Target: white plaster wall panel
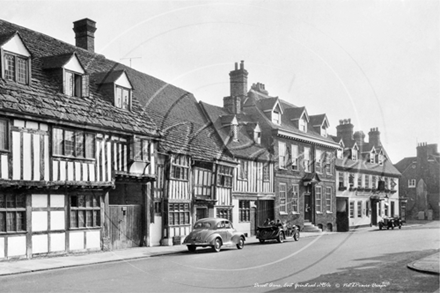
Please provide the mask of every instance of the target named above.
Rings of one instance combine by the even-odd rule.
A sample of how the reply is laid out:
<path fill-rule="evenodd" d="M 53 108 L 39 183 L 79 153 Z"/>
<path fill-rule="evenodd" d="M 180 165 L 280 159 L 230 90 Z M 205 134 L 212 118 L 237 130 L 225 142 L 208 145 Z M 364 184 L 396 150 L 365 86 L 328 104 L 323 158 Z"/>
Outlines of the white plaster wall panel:
<path fill-rule="evenodd" d="M 32 194 L 31 203 L 33 208 L 43 208 L 48 207 L 48 196 L 45 194 Z"/>
<path fill-rule="evenodd" d="M 44 166 L 45 164 L 44 173 L 44 180 L 49 181 L 50 176 L 49 171 L 49 139 L 47 135 L 45 135 L 44 138 Z"/>
<path fill-rule="evenodd" d="M 25 122 L 24 120 L 20 120 L 14 119 L 13 124 L 13 125 L 17 127 L 21 127 L 24 128 L 25 126 Z"/>
<path fill-rule="evenodd" d="M 107 145 L 107 154 L 106 158 L 107 174 L 106 181 L 111 181 L 112 165 L 111 158 L 111 142 L 108 142 Z"/>
<path fill-rule="evenodd" d="M 49 235 L 50 247 L 50 251 L 53 252 L 60 251 L 64 251 L 65 249 L 65 233 L 52 233 L 50 234 Z"/>
<path fill-rule="evenodd" d="M 160 245 L 160 241 L 162 237 L 161 233 L 162 229 L 162 217 L 160 216 L 156 216 L 155 214 L 154 219 L 154 223 L 153 223 L 150 225 L 151 229 L 151 243 L 153 246 L 157 246 Z"/>
<path fill-rule="evenodd" d="M 89 173 L 90 181 L 96 181 L 95 178 L 95 165 L 93 164 L 88 164 L 89 168 Z"/>
<path fill-rule="evenodd" d="M 37 129 L 39 129 L 39 125 L 38 122 L 28 121 L 26 121 L 26 128 L 31 129 L 39 130 Z"/>
<path fill-rule="evenodd" d="M 74 163 L 72 162 L 67 162 L 67 180 L 69 181 L 73 181 L 74 179 Z"/>
<path fill-rule="evenodd" d="M 45 211 L 33 211 L 32 214 L 32 230 L 33 232 L 42 231 L 47 231 L 48 229 L 48 213 Z"/>
<path fill-rule="evenodd" d="M 86 248 L 88 249 L 92 249 L 97 248 L 95 249 L 100 249 L 100 231 L 98 230 L 94 231 L 87 231 L 86 234 Z"/>
<path fill-rule="evenodd" d="M 33 180 L 40 180 L 40 173 L 41 161 L 40 148 L 40 144 L 41 136 L 37 134 L 34 134 L 33 137 L 33 150 L 34 156 L 33 175 Z"/>
<path fill-rule="evenodd" d="M 50 214 L 50 230 L 65 230 L 65 212 L 63 211 L 51 211 Z"/>
<path fill-rule="evenodd" d="M 5 256 L 5 238 L 0 238 L 0 258 L 4 258 Z"/>
<path fill-rule="evenodd" d="M 61 181 L 65 181 L 66 179 L 66 162 L 64 161 L 60 161 L 59 164 L 60 164 L 59 167 L 60 173 L 59 171 L 60 176 L 59 174 L 59 180 Z"/>
<path fill-rule="evenodd" d="M 48 125 L 46 124 L 40 123 L 40 130 L 44 131 L 48 131 Z"/>
<path fill-rule="evenodd" d="M 101 159 L 99 155 L 100 153 L 101 148 L 101 144 L 98 140 L 96 143 L 96 159 L 95 163 L 98 171 L 96 177 L 96 181 L 100 181 L 100 177 L 99 172 L 101 163 Z"/>
<path fill-rule="evenodd" d="M 32 252 L 33 254 L 40 253 L 47 253 L 48 251 L 48 235 L 44 234 L 45 235 L 33 235 L 32 238 Z"/>
<path fill-rule="evenodd" d="M 54 160 L 53 163 L 53 174 L 52 178 L 53 176 L 53 181 L 58 181 L 59 179 L 58 173 L 59 167 L 59 162 Z"/>
<path fill-rule="evenodd" d="M 12 172 L 13 178 L 11 179 L 17 180 L 21 180 L 21 148 L 20 133 L 14 131 L 12 134 L 12 143 L 13 145 L 12 150 L 13 170 L 13 174 Z"/>
<path fill-rule="evenodd" d="M 126 145 L 124 145 L 123 148 L 123 155 L 122 159 L 123 165 L 123 171 L 127 171 L 128 170 L 128 166 L 127 162 L 128 158 L 127 157 L 128 152 L 127 148 L 128 149 Z"/>
<path fill-rule="evenodd" d="M 74 171 L 75 169 L 75 175 L 74 180 L 77 181 L 82 181 L 81 174 L 81 165 L 83 165 L 79 162 L 75 162 L 75 166 Z"/>
<path fill-rule="evenodd" d="M 8 156 L 6 155 L 2 155 L 1 158 L 1 178 L 4 179 L 8 179 L 9 170 L 8 169 Z"/>
<path fill-rule="evenodd" d="M 14 35 L 11 39 L 4 44 L 3 47 L 4 50 L 28 57 L 30 57 L 30 53 L 29 52 L 26 48 L 22 41 L 18 35 Z"/>
<path fill-rule="evenodd" d="M 31 134 L 27 133 L 23 133 L 23 179 L 26 180 L 31 180 L 32 170 L 31 165 L 32 167 L 31 154 L 32 150 L 31 141 Z"/>
<path fill-rule="evenodd" d="M 83 163 L 82 166 L 82 176 L 81 180 L 84 181 L 88 181 L 88 164 Z"/>
<path fill-rule="evenodd" d="M 53 207 L 64 207 L 65 205 L 65 195 L 63 194 L 51 194 L 50 197 L 50 206 Z"/>
<path fill-rule="evenodd" d="M 26 236 L 18 236 L 16 237 L 10 237 L 7 239 L 8 243 L 8 249 L 7 253 L 8 257 L 15 256 L 22 256 L 26 254 Z"/>
<path fill-rule="evenodd" d="M 84 249 L 84 232 L 82 231 L 78 231 L 80 232 L 70 232 L 69 235 L 69 250 L 80 250 Z"/>

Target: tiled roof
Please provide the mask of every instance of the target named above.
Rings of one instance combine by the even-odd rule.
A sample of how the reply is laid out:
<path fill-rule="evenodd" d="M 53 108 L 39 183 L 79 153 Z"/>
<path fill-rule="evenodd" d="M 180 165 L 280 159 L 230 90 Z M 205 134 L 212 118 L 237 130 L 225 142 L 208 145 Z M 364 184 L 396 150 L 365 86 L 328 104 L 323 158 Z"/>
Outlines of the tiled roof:
<path fill-rule="evenodd" d="M 404 172 L 413 162 L 417 162 L 417 157 L 407 157 L 397 162 L 399 163 L 394 164 L 394 165 L 400 172 Z"/>
<path fill-rule="evenodd" d="M 382 165 L 378 164 L 374 164 L 361 160 L 354 161 L 350 159 L 336 159 L 336 163 L 335 165 L 337 170 L 341 170 L 352 172 L 356 172 L 375 174 L 383 176 L 400 176 L 401 174 L 393 165 L 390 160 L 387 159 Z"/>
<path fill-rule="evenodd" d="M 193 94 L 167 83 L 149 76 L 137 75 L 129 79 L 135 83 L 148 83 L 148 87 L 143 88 L 143 90 L 140 101 L 144 110 L 153 120 L 163 135 L 163 139 L 160 145 L 160 151 L 165 152 L 172 152 L 190 155 L 196 159 L 210 161 L 214 159 L 229 161 L 234 161 L 222 148 L 222 144 L 210 122 L 205 117 Z"/>
<path fill-rule="evenodd" d="M 206 103 L 200 102 L 201 105 L 208 117 L 212 122 L 220 137 L 230 153 L 236 157 L 240 158 L 253 159 L 263 161 L 270 161 L 271 159 L 270 155 L 267 149 L 258 144 L 255 143 L 248 133 L 248 123 L 255 125 L 246 115 L 238 114 L 237 118 L 239 126 L 238 127 L 238 141 L 233 141 L 233 140 L 230 134 L 230 126 L 222 125 L 221 121 L 221 117 L 228 114 L 228 112 L 222 108 L 212 105 Z"/>
<path fill-rule="evenodd" d="M 324 121 L 325 117 L 326 119 L 326 114 L 319 114 L 317 115 L 311 115 L 309 116 L 310 120 L 310 124 L 313 126 L 321 126 Z"/>
<path fill-rule="evenodd" d="M 76 53 L 65 53 L 67 54 L 63 54 L 54 56 L 50 56 L 41 58 L 41 64 L 42 69 L 58 69 L 64 66 L 72 57 Z"/>
<path fill-rule="evenodd" d="M 305 110 L 305 107 L 289 107 L 291 108 L 286 108 L 284 115 L 291 121 L 293 119 L 299 119 Z"/>
<path fill-rule="evenodd" d="M 61 85 L 59 80 L 53 78 L 53 73 L 42 68 L 42 64 L 47 61 L 47 57 L 59 56 L 57 63 L 62 62 L 63 56 L 68 56 L 76 52 L 78 58 L 85 69 L 90 75 L 99 72 L 111 72 L 117 70 L 125 70 L 131 80 L 140 80 L 134 76 L 141 76 L 148 81 L 148 76 L 116 62 L 107 59 L 103 56 L 74 46 L 40 33 L 0 20 L 0 39 L 13 35 L 17 31 L 28 49 L 32 55 L 32 81 L 30 85 L 24 85 L 0 79 L 0 111 L 26 115 L 60 124 L 79 124 L 83 127 L 90 128 L 100 128 L 120 132 L 132 132 L 145 135 L 157 135 L 156 127 L 154 123 L 143 110 L 138 101 L 150 85 L 145 82 L 134 82 L 134 91 L 132 105 L 132 111 L 116 108 L 100 89 L 100 85 L 90 82 L 90 94 L 88 98 L 78 97 L 71 97 L 63 94 L 60 89 Z"/>
<path fill-rule="evenodd" d="M 296 128 L 292 120 L 291 122 L 292 117 L 290 111 L 295 112 L 301 113 L 306 108 L 302 107 L 296 107 L 289 103 L 279 98 L 280 103 L 283 108 L 285 112 L 282 116 L 281 125 L 278 125 L 272 122 L 258 107 L 252 106 L 247 106 L 244 110 L 247 114 L 251 115 L 254 120 L 252 121 L 258 121 L 263 128 L 277 129 L 286 131 L 295 134 L 302 136 L 305 139 L 309 138 L 311 139 L 320 140 L 324 142 L 334 144 L 333 138 L 329 137 L 325 137 L 319 134 L 311 127 L 307 127 L 307 133 L 303 132 Z"/>
<path fill-rule="evenodd" d="M 277 102 L 278 102 L 278 98 L 274 97 L 269 97 L 271 98 L 262 99 L 258 100 L 257 103 L 258 107 L 263 111 L 268 110 L 272 110 Z M 282 107 L 281 110 L 282 111 L 283 111 Z M 280 106 L 281 108 L 281 105 Z"/>

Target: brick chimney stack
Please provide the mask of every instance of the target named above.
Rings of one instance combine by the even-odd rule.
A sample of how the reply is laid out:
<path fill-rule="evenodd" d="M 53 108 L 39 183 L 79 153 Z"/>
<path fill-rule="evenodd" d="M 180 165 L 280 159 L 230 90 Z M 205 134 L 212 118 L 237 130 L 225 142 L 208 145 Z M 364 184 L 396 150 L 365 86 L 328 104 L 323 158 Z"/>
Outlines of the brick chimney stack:
<path fill-rule="evenodd" d="M 352 123 L 351 125 L 351 119 L 344 119 L 339 121 L 341 123 L 336 127 L 337 129 L 337 137 L 342 139 L 345 144 L 353 139 L 353 129 L 354 127 Z"/>
<path fill-rule="evenodd" d="M 239 69 L 237 63 L 235 63 L 235 69 L 229 73 L 230 77 L 230 96 L 224 98 L 224 107 L 232 113 L 237 114 L 242 113 L 242 102 L 247 95 L 247 80 L 248 72 L 244 68 L 244 61 L 241 61 Z"/>
<path fill-rule="evenodd" d="M 379 132 L 378 128 L 372 128 L 368 134 L 369 136 L 369 141 L 370 145 L 372 145 L 376 147 L 381 146 L 380 136 L 380 132 Z"/>
<path fill-rule="evenodd" d="M 76 45 L 76 46 L 87 50 L 91 52 L 94 52 L 94 34 L 97 28 L 96 27 L 96 22 L 87 18 L 73 22 L 74 26 L 73 29 L 75 33 Z"/>

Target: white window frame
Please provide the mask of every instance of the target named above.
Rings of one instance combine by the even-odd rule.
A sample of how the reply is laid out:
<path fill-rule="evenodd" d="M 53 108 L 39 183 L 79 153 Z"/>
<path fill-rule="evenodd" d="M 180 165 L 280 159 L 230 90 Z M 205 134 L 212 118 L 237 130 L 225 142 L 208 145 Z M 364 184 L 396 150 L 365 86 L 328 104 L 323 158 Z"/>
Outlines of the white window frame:
<path fill-rule="evenodd" d="M 408 179 L 408 187 L 411 188 L 415 188 L 416 186 L 416 179 Z"/>
<path fill-rule="evenodd" d="M 316 212 L 318 213 L 322 213 L 322 187 L 320 186 L 315 186 L 315 202 Z"/>
<path fill-rule="evenodd" d="M 301 117 L 298 122 L 298 126 L 299 130 L 303 132 L 307 132 L 307 121 L 302 117 Z"/>
<path fill-rule="evenodd" d="M 282 124 L 281 123 L 281 113 L 275 110 L 273 110 L 272 113 L 272 122 L 278 125 Z"/>
<path fill-rule="evenodd" d="M 298 170 L 298 158 L 299 150 L 298 145 L 291 144 L 291 156 L 292 166 L 292 170 Z"/>
<path fill-rule="evenodd" d="M 326 187 L 325 188 L 325 197 L 326 203 L 325 201 L 326 207 L 326 212 L 328 213 L 332 213 L 332 188 L 328 186 Z"/>
<path fill-rule="evenodd" d="M 310 147 L 304 147 L 304 170 L 305 172 L 309 172 L 311 171 L 310 160 Z"/>
<path fill-rule="evenodd" d="M 279 167 L 281 169 L 286 169 L 286 153 L 287 155 L 286 149 L 287 147 L 285 142 L 279 141 L 278 142 L 278 149 Z"/>
<path fill-rule="evenodd" d="M 292 212 L 295 213 L 299 213 L 299 185 L 297 184 L 293 184 L 292 187 Z"/>
<path fill-rule="evenodd" d="M 279 207 L 280 213 L 287 213 L 287 187 L 286 189 L 287 184 L 285 183 L 279 183 L 279 198 L 280 202 Z"/>

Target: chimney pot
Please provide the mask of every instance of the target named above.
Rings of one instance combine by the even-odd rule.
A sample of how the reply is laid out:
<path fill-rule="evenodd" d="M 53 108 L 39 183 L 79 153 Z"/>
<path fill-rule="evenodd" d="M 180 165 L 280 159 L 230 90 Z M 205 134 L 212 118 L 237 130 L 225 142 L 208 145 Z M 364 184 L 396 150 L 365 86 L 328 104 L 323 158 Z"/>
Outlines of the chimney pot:
<path fill-rule="evenodd" d="M 87 18 L 73 22 L 74 26 L 73 29 L 75 33 L 76 45 L 78 47 L 85 49 L 89 51 L 94 52 L 94 34 L 97 28 L 96 27 L 96 22 Z"/>

